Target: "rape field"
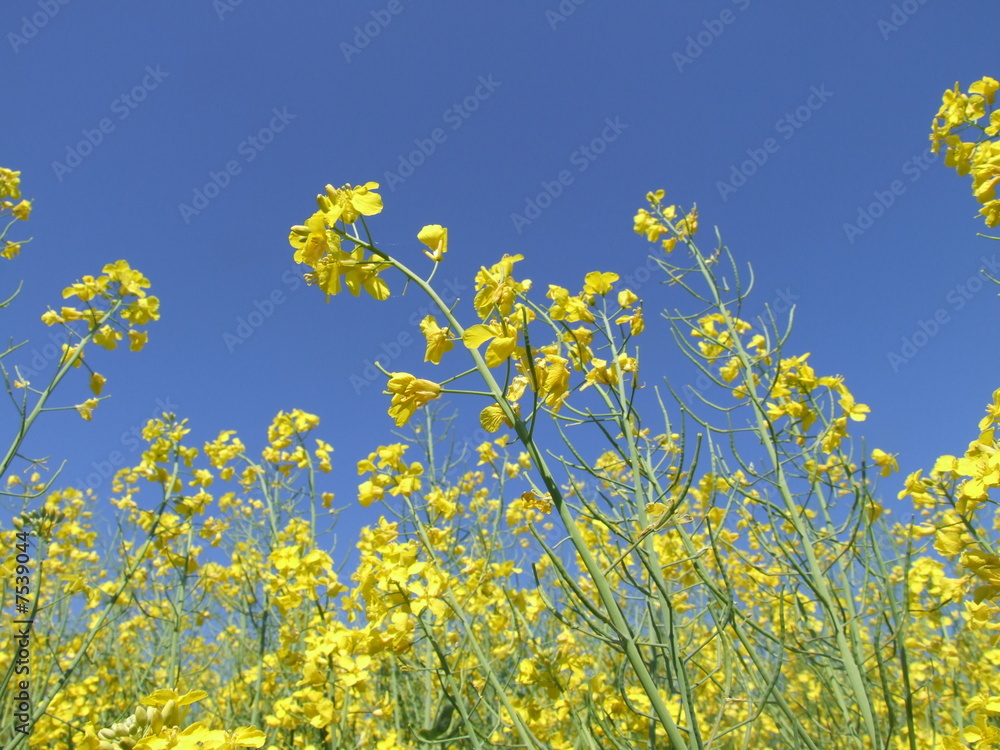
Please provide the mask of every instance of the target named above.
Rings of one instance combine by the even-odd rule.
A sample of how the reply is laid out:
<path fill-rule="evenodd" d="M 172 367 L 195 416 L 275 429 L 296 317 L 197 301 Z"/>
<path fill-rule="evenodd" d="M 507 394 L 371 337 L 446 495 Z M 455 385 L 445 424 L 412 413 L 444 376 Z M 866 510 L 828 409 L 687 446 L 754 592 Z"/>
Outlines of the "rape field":
<path fill-rule="evenodd" d="M 447 226 L 413 228 L 426 258 L 413 268 L 388 249 L 412 238 L 381 239 L 378 215 L 393 211 L 375 182 L 327 187 L 289 230 L 290 252 L 314 290 L 347 309 L 362 295 L 382 302 L 405 286 L 424 295 L 433 311 L 419 322 L 426 344 L 422 375 L 382 369 L 387 414 L 404 436 L 358 462 L 356 503 L 378 509 L 378 521 L 361 529 L 349 567 L 330 550 L 334 497 L 318 487 L 336 444 L 315 415 L 296 409 L 275 415 L 260 452 L 230 429 L 201 445 L 192 444 L 184 414 L 165 413 L 144 425 L 140 460 L 117 471 L 104 497 L 69 486 L 20 451 L 31 427 L 83 386 L 92 392 L 72 408 L 89 422 L 104 395 L 103 349 L 141 351 L 160 317 L 156 285 L 122 259 L 71 282 L 40 319 L 66 333 L 58 368 L 46 384 L 3 368 L 18 423 L 5 422 L 4 490 L 21 509 L 2 529 L 4 598 L 12 633 L 0 655 L 4 747 L 127 750 L 254 748 L 766 748 L 988 748 L 1000 746 L 999 519 L 990 491 L 1000 486 L 1000 390 L 968 426 L 969 444 L 904 478 L 890 447 L 866 449 L 859 435 L 870 409 L 840 375 L 814 371 L 807 352 L 787 350 L 790 318 L 767 308 L 761 317 L 740 317 L 753 304 L 752 273 L 693 209 L 668 202 L 666 191 L 638 188 L 632 242 L 644 243 L 671 299 L 668 307 L 656 289 L 643 299 L 616 274 L 598 269 L 567 274 L 566 285 L 537 289 L 517 271 L 521 255 L 506 255 L 479 269 L 470 299 L 446 303 L 434 278 L 450 258 Z M 932 148 L 971 185 L 986 227 L 1000 225 L 1000 110 L 994 109 L 999 82 L 989 77 L 946 92 L 931 131 Z M 675 347 L 713 383 L 693 407 L 642 365 L 648 317 L 662 315 L 670 321 Z M 15 270 L 33 204 L 22 198 L 20 172 L 2 169 L 3 263 Z M 448 395 L 491 436 L 469 456 L 454 451 L 440 400 Z M 100 498 L 115 507 L 113 534 L 102 533 L 94 511 Z M 18 304 L 16 284 L 4 290 L 5 306 Z"/>

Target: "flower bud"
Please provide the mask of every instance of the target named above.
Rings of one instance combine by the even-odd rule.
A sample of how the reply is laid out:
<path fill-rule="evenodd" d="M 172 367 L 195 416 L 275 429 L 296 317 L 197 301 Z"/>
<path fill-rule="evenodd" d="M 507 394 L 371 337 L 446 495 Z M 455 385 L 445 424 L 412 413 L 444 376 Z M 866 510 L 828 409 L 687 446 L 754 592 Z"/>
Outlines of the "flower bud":
<path fill-rule="evenodd" d="M 107 728 L 103 728 L 98 732 L 98 736 L 103 740 L 107 740 L 111 741 L 115 740 L 117 736 L 116 732 L 112 729 Z"/>
<path fill-rule="evenodd" d="M 149 722 L 148 719 L 145 707 L 141 705 L 138 705 L 135 710 L 134 715 L 136 725 L 140 728 L 145 728 Z"/>
<path fill-rule="evenodd" d="M 169 699 L 162 708 L 163 722 L 165 726 L 175 727 L 179 725 L 179 712 L 176 703 L 174 699 Z"/>

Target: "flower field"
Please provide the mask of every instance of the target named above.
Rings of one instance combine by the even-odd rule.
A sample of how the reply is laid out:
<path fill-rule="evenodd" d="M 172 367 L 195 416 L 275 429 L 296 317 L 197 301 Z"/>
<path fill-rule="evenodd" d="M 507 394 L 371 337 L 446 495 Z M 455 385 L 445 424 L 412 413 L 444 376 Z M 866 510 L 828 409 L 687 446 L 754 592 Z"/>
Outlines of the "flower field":
<path fill-rule="evenodd" d="M 624 246 L 649 254 L 659 284 L 642 298 L 615 273 L 584 269 L 543 290 L 519 273 L 520 254 L 484 261 L 466 298 L 448 304 L 434 278 L 454 254 L 446 227 L 434 224 L 382 242 L 378 215 L 393 211 L 376 182 L 327 187 L 290 227 L 288 251 L 310 285 L 339 309 L 402 292 L 423 295 L 432 311 L 418 323 L 427 347 L 414 372 L 382 370 L 386 414 L 371 415 L 397 427 L 398 442 L 368 446 L 355 468 L 332 458 L 350 438 L 326 434 L 319 416 L 296 409 L 275 415 L 261 450 L 256 436 L 226 431 L 195 445 L 184 414 L 164 413 L 141 429 L 142 449 L 100 493 L 64 486 L 57 475 L 21 450 L 31 427 L 54 409 L 72 409 L 89 422 L 112 382 L 96 370 L 118 349 L 139 352 L 156 334 L 162 289 L 123 259 L 70 283 L 40 319 L 66 337 L 50 382 L 30 382 L 0 357 L 13 418 L 2 423 L 7 449 L 0 477 L 11 519 L 2 519 L 4 603 L 11 625 L 0 659 L 3 747 L 103 750 L 542 748 L 555 750 L 714 749 L 961 750 L 1000 747 L 1000 519 L 991 490 L 1000 488 L 1000 383 L 983 415 L 963 415 L 970 443 L 903 478 L 891 446 L 864 446 L 865 398 L 835 373 L 814 371 L 807 352 L 789 350 L 790 317 L 768 308 L 756 318 L 752 271 L 692 207 L 671 204 L 665 191 L 636 188 L 636 215 L 618 217 Z M 986 227 L 1000 225 L 1000 116 L 995 79 L 947 90 L 932 126 L 931 147 L 971 185 Z M 331 544 L 338 500 L 321 488 L 323 475 L 357 469 L 356 504 L 378 511 L 344 553 Z M 2 261 L 8 270 L 35 248 L 22 237 L 33 205 L 22 197 L 20 172 L 1 169 Z M 643 349 L 671 346 L 712 383 L 692 405 L 658 373 L 643 369 Z M 476 418 L 489 440 L 458 451 L 443 399 Z M 673 339 L 649 342 L 648 319 L 664 316 Z M 3 307 L 19 304 L 17 286 L 4 277 Z"/>

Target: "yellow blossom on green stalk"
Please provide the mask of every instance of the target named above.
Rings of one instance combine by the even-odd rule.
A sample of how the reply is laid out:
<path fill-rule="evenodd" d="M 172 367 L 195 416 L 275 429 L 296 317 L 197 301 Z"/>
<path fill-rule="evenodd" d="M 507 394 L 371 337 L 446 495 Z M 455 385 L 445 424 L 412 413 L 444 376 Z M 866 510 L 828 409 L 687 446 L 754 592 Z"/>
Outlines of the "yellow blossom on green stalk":
<path fill-rule="evenodd" d="M 140 332 L 140 331 L 131 330 L 128 332 L 129 340 L 129 345 L 130 351 L 138 352 L 142 350 L 146 343 L 148 343 L 148 333 L 145 331 Z"/>
<path fill-rule="evenodd" d="M 7 197 L 15 199 L 20 199 L 21 195 L 19 187 L 21 171 L 14 171 L 6 168 L 0 167 L 0 197 Z"/>
<path fill-rule="evenodd" d="M 144 289 L 150 286 L 150 281 L 137 270 L 131 268 L 126 260 L 119 260 L 113 263 L 105 265 L 102 270 L 109 283 L 119 283 L 119 296 L 128 296 L 145 297 Z"/>
<path fill-rule="evenodd" d="M 570 374 L 569 369 L 569 360 L 555 354 L 546 354 L 545 358 L 536 362 L 534 368 L 534 379 L 539 397 L 555 412 L 558 412 L 569 393 Z"/>
<path fill-rule="evenodd" d="M 505 254 L 501 260 L 489 269 L 482 267 L 475 277 L 475 294 L 474 305 L 481 319 L 485 320 L 495 308 L 502 316 L 510 315 L 517 295 L 531 289 L 531 281 L 526 279 L 518 283 L 512 276 L 513 265 L 524 258 L 519 254 L 513 256 Z"/>
<path fill-rule="evenodd" d="M 854 421 L 865 421 L 869 412 L 871 408 L 864 404 L 857 404 L 852 394 L 851 394 L 842 386 L 840 404 L 847 416 Z"/>
<path fill-rule="evenodd" d="M 552 501 L 551 496 L 548 492 L 541 496 L 530 490 L 522 493 L 521 498 L 525 508 L 535 509 L 547 514 L 551 512 L 552 508 Z"/>
<path fill-rule="evenodd" d="M 92 420 L 93 410 L 97 407 L 98 401 L 96 398 L 87 399 L 83 404 L 81 404 L 74 406 L 82 418 L 88 422 Z"/>
<path fill-rule="evenodd" d="M 12 215 L 19 220 L 25 221 L 29 219 L 32 206 L 31 202 L 27 200 L 23 200 L 11 208 Z"/>
<path fill-rule="evenodd" d="M 611 291 L 613 283 L 619 280 L 619 275 L 611 272 L 590 272 L 585 276 L 584 291 L 587 294 L 606 295 Z"/>
<path fill-rule="evenodd" d="M 518 332 L 516 328 L 506 321 L 492 321 L 488 324 L 476 324 L 464 330 L 463 337 L 463 342 L 468 349 L 476 349 L 487 341 L 491 341 L 485 353 L 485 360 L 488 367 L 495 367 L 499 365 L 513 354 L 517 346 Z"/>
<path fill-rule="evenodd" d="M 482 465 L 494 462 L 499 456 L 492 442 L 486 441 L 479 445 L 476 450 L 479 455 L 479 460 L 477 465 Z"/>
<path fill-rule="evenodd" d="M 617 300 L 620 307 L 627 309 L 640 300 L 639 297 L 632 291 L 628 289 L 624 289 L 619 292 L 617 296 Z"/>
<path fill-rule="evenodd" d="M 638 335 L 642 333 L 645 327 L 644 319 L 641 307 L 630 315 L 625 315 L 621 316 L 615 320 L 616 324 L 622 325 L 627 323 L 630 327 L 630 331 L 632 335 Z"/>
<path fill-rule="evenodd" d="M 426 339 L 425 360 L 439 365 L 443 354 L 453 349 L 454 343 L 450 337 L 448 328 L 439 328 L 435 316 L 428 314 L 420 323 L 420 329 Z"/>
<path fill-rule="evenodd" d="M 564 320 L 568 322 L 584 322 L 593 323 L 595 319 L 585 300 L 580 296 L 570 296 L 568 289 L 555 285 L 550 285 L 546 296 L 553 300 L 553 304 L 549 309 L 548 314 L 554 320 Z"/>
<path fill-rule="evenodd" d="M 504 426 L 509 428 L 513 426 L 499 404 L 493 404 L 484 408 L 480 414 L 480 424 L 487 432 L 492 433 L 496 432 Z"/>
<path fill-rule="evenodd" d="M 97 345 L 101 346 L 110 351 L 115 349 L 119 340 L 123 338 L 122 334 L 110 326 L 106 324 L 94 335 L 93 340 Z"/>
<path fill-rule="evenodd" d="M 82 301 L 88 301 L 104 293 L 106 287 L 109 280 L 105 275 L 97 278 L 89 275 L 85 275 L 80 282 L 77 282 L 64 289 L 62 293 L 63 298 L 68 298 L 72 296 L 76 296 Z"/>
<path fill-rule="evenodd" d="M 364 258 L 364 247 L 357 246 L 342 263 L 344 270 L 344 281 L 353 296 L 358 297 L 363 288 L 372 297 L 382 302 L 391 295 L 387 283 L 377 275 L 386 267 L 385 262 L 373 257 Z"/>
<path fill-rule="evenodd" d="M 106 378 L 98 373 L 95 372 L 91 374 L 89 384 L 91 389 L 95 396 L 99 396 L 101 393 L 106 382 Z"/>
<path fill-rule="evenodd" d="M 877 448 L 872 451 L 872 460 L 880 467 L 882 476 L 887 477 L 893 472 L 899 472 L 899 467 L 895 454 L 889 454 Z"/>
<path fill-rule="evenodd" d="M 340 250 L 340 237 L 326 228 L 323 212 L 319 211 L 311 216 L 304 225 L 294 226 L 290 229 L 289 242 L 295 250 L 293 258 L 296 262 L 315 268 L 321 259 L 329 253 Z"/>
<path fill-rule="evenodd" d="M 430 249 L 423 252 L 432 260 L 439 263 L 443 258 L 443 254 L 447 252 L 448 240 L 448 229 L 440 225 L 429 225 L 423 227 L 417 235 L 418 240 Z"/>
<path fill-rule="evenodd" d="M 389 416 L 394 418 L 397 426 L 401 426 L 407 423 L 417 409 L 421 407 L 431 400 L 438 398 L 441 392 L 441 386 L 431 381 L 420 379 L 408 373 L 392 373 L 385 392 L 392 395 L 391 405 L 388 411 Z"/>
<path fill-rule="evenodd" d="M 370 181 L 362 185 L 353 188 L 349 183 L 338 189 L 328 184 L 324 195 L 318 195 L 317 201 L 326 221 L 327 225 L 332 227 L 338 220 L 351 225 L 361 216 L 370 216 L 382 212 L 383 204 L 381 196 L 373 191 L 379 188 L 379 183 Z"/>

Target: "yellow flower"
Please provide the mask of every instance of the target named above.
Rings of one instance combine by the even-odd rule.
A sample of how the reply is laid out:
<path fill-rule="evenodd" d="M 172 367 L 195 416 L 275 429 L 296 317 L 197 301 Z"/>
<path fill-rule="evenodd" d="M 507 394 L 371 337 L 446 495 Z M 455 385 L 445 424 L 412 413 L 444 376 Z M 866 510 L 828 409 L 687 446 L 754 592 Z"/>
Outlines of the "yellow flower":
<path fill-rule="evenodd" d="M 23 221 L 28 220 L 32 207 L 31 201 L 23 200 L 22 201 L 13 207 L 12 207 L 11 212 L 16 218 Z"/>
<path fill-rule="evenodd" d="M 476 295 L 473 302 L 481 318 L 485 320 L 495 308 L 503 316 L 510 315 L 517 294 L 530 290 L 531 280 L 518 282 L 511 277 L 513 264 L 523 259 L 522 254 L 512 256 L 506 255 L 488 270 L 484 266 L 477 274 L 475 280 Z"/>
<path fill-rule="evenodd" d="M 505 414 L 501 406 L 497 404 L 493 404 L 483 409 L 480 415 L 480 423 L 484 430 L 490 433 L 497 432 L 502 426 L 511 427 L 513 426 Z"/>
<path fill-rule="evenodd" d="M 95 279 L 93 276 L 85 275 L 81 282 L 74 283 L 69 287 L 65 288 L 62 293 L 63 298 L 67 298 L 71 296 L 76 296 L 82 301 L 88 301 L 96 296 L 103 294 L 109 280 L 107 276 L 102 276 Z"/>
<path fill-rule="evenodd" d="M 449 328 L 439 328 L 434 315 L 428 315 L 420 322 L 420 328 L 426 339 L 427 343 L 424 361 L 440 364 L 441 356 L 455 346 L 449 335 Z"/>
<path fill-rule="evenodd" d="M 585 276 L 584 292 L 588 294 L 606 295 L 611 291 L 613 283 L 619 279 L 618 274 L 607 272 L 590 272 Z"/>
<path fill-rule="evenodd" d="M 438 262 L 443 259 L 443 254 L 447 252 L 448 238 L 448 229 L 439 225 L 429 225 L 423 227 L 417 236 L 418 240 L 430 248 L 430 251 L 424 250 L 425 254 L 433 261 Z"/>
<path fill-rule="evenodd" d="M 517 330 L 503 322 L 494 321 L 486 325 L 482 324 L 473 325 L 466 329 L 463 335 L 463 342 L 468 349 L 475 349 L 488 340 L 492 340 L 486 351 L 485 358 L 488 367 L 496 367 L 508 358 L 516 349 L 518 334 Z"/>
<path fill-rule="evenodd" d="M 554 301 L 549 310 L 550 317 L 554 320 L 565 320 L 569 322 L 594 322 L 594 315 L 589 309 L 585 300 L 580 296 L 570 296 L 569 291 L 565 288 L 555 285 L 550 285 L 546 296 Z"/>
<path fill-rule="evenodd" d="M 869 406 L 862 404 L 856 404 L 853 395 L 846 391 L 846 389 L 842 389 L 841 395 L 840 404 L 847 416 L 854 421 L 865 421 L 870 410 Z"/>
<path fill-rule="evenodd" d="M 9 197 L 15 199 L 19 199 L 21 195 L 19 188 L 21 171 L 15 171 L 5 168 L 0 167 L 0 197 Z"/>
<path fill-rule="evenodd" d="M 114 330 L 110 325 L 105 325 L 94 335 L 93 342 L 105 348 L 110 351 L 116 349 L 118 340 L 122 339 L 122 334 L 118 331 Z"/>
<path fill-rule="evenodd" d="M 148 341 L 148 333 L 144 331 L 142 332 L 131 330 L 128 332 L 130 343 L 130 350 L 136 352 L 141 351 Z"/>
<path fill-rule="evenodd" d="M 899 471 L 898 463 L 895 454 L 888 454 L 877 448 L 872 451 L 872 459 L 881 469 L 881 475 L 886 478 L 894 471 Z"/>
<path fill-rule="evenodd" d="M 98 401 L 95 397 L 87 400 L 82 404 L 74 406 L 84 420 L 88 421 L 92 421 L 93 410 L 97 407 Z"/>
<path fill-rule="evenodd" d="M 395 419 L 397 427 L 407 423 L 417 408 L 421 407 L 431 400 L 438 398 L 441 392 L 441 386 L 431 381 L 420 379 L 408 373 L 392 373 L 388 384 L 386 393 L 392 394 L 392 399 L 388 414 Z"/>
<path fill-rule="evenodd" d="M 321 259 L 329 253 L 340 249 L 340 240 L 338 236 L 326 228 L 323 212 L 316 212 L 307 220 L 305 225 L 293 226 L 290 231 L 289 242 L 296 250 L 292 257 L 298 263 L 302 263 L 315 268 Z"/>
<path fill-rule="evenodd" d="M 370 216 L 380 213 L 384 207 L 381 196 L 374 192 L 380 185 L 375 182 L 369 182 L 355 188 L 348 184 L 337 190 L 331 185 L 326 185 L 326 195 L 320 195 L 317 199 L 320 208 L 325 215 L 326 224 L 332 226 L 339 220 L 347 224 L 354 223 L 361 215 Z"/>
<path fill-rule="evenodd" d="M 970 94 L 978 94 L 982 96 L 987 104 L 993 106 L 996 93 L 1000 86 L 1000 82 L 990 77 L 984 77 L 984 78 L 971 84 L 969 87 Z"/>
<path fill-rule="evenodd" d="M 98 373 L 95 372 L 90 375 L 90 387 L 95 396 L 99 396 L 106 382 L 106 378 Z"/>

